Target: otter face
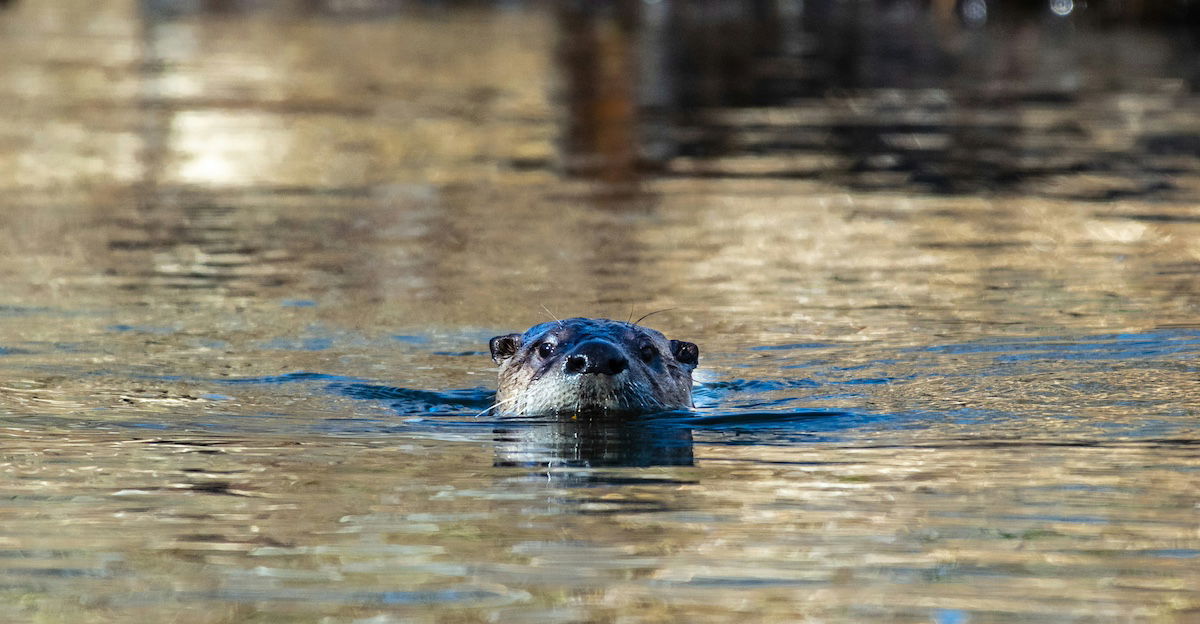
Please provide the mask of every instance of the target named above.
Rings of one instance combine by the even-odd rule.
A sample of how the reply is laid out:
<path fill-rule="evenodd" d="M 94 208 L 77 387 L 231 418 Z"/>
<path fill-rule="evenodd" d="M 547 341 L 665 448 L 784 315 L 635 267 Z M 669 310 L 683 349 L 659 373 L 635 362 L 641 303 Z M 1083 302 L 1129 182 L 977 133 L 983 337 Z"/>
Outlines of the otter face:
<path fill-rule="evenodd" d="M 597 413 L 647 413 L 691 408 L 691 374 L 698 363 L 699 349 L 694 343 L 667 339 L 661 332 L 633 324 L 603 319 L 574 318 L 537 325 L 522 334 L 510 334 L 491 338 L 490 345 L 492 358 L 500 367 L 496 406 L 499 411 L 523 415 Z"/>

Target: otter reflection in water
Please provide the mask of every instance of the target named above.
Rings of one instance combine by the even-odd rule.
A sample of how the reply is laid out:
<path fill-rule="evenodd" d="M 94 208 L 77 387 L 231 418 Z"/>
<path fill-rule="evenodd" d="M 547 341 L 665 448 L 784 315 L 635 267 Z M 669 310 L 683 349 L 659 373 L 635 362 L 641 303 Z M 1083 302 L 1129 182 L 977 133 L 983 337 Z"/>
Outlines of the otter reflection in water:
<path fill-rule="evenodd" d="M 667 339 L 661 332 L 630 323 L 601 319 L 574 318 L 540 324 L 521 334 L 510 334 L 491 338 L 490 345 L 492 358 L 500 366 L 498 391 L 494 408 L 502 412 L 522 415 L 579 414 L 641 414 L 692 408 L 692 372 L 698 364 L 699 349 L 694 343 Z"/>
<path fill-rule="evenodd" d="M 540 418 L 534 419 L 514 418 L 494 430 L 495 454 L 494 465 L 504 467 L 582 467 L 591 468 L 614 467 L 686 466 L 693 465 L 692 433 L 690 428 L 680 423 L 628 416 L 610 416 L 600 417 Z M 566 482 L 574 478 L 564 474 L 555 480 Z M 593 474 L 586 481 L 600 478 Z"/>

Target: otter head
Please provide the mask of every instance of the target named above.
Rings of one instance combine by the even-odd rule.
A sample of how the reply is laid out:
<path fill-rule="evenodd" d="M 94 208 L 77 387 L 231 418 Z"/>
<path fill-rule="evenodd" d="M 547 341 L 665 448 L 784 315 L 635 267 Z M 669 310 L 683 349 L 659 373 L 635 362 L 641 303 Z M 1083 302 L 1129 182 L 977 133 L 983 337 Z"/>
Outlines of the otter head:
<path fill-rule="evenodd" d="M 496 406 L 499 411 L 524 415 L 577 413 L 647 413 L 691 408 L 691 374 L 698 363 L 699 349 L 694 343 L 667 339 L 661 332 L 633 324 L 603 319 L 574 318 L 540 324 L 521 334 L 510 334 L 491 338 L 490 345 L 492 358 L 500 367 Z"/>

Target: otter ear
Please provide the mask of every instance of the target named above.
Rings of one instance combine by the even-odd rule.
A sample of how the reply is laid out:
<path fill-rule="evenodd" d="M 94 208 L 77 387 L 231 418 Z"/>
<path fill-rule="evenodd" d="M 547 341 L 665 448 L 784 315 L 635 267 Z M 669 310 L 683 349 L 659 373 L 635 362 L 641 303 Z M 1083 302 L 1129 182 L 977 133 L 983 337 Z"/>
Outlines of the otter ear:
<path fill-rule="evenodd" d="M 500 364 L 505 360 L 514 355 L 522 343 L 522 334 L 513 333 L 506 335 L 493 337 L 489 343 L 492 358 L 496 364 Z"/>
<path fill-rule="evenodd" d="M 697 345 L 690 342 L 675 340 L 671 340 L 670 345 L 671 351 L 678 362 L 687 365 L 694 366 L 698 365 L 699 349 Z"/>

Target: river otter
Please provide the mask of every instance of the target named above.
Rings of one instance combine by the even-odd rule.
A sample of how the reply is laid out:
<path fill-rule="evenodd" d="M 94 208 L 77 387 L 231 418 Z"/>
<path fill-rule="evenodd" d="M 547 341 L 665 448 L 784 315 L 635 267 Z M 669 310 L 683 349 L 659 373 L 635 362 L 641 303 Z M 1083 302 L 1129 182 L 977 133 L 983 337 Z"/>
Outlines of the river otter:
<path fill-rule="evenodd" d="M 691 374 L 698 363 L 699 349 L 694 343 L 668 339 L 660 332 L 636 324 L 603 319 L 573 318 L 536 325 L 523 334 L 516 333 L 494 337 L 490 342 L 491 356 L 500 368 L 495 408 L 502 412 L 524 415 L 599 413 L 640 414 L 691 408 Z"/>

